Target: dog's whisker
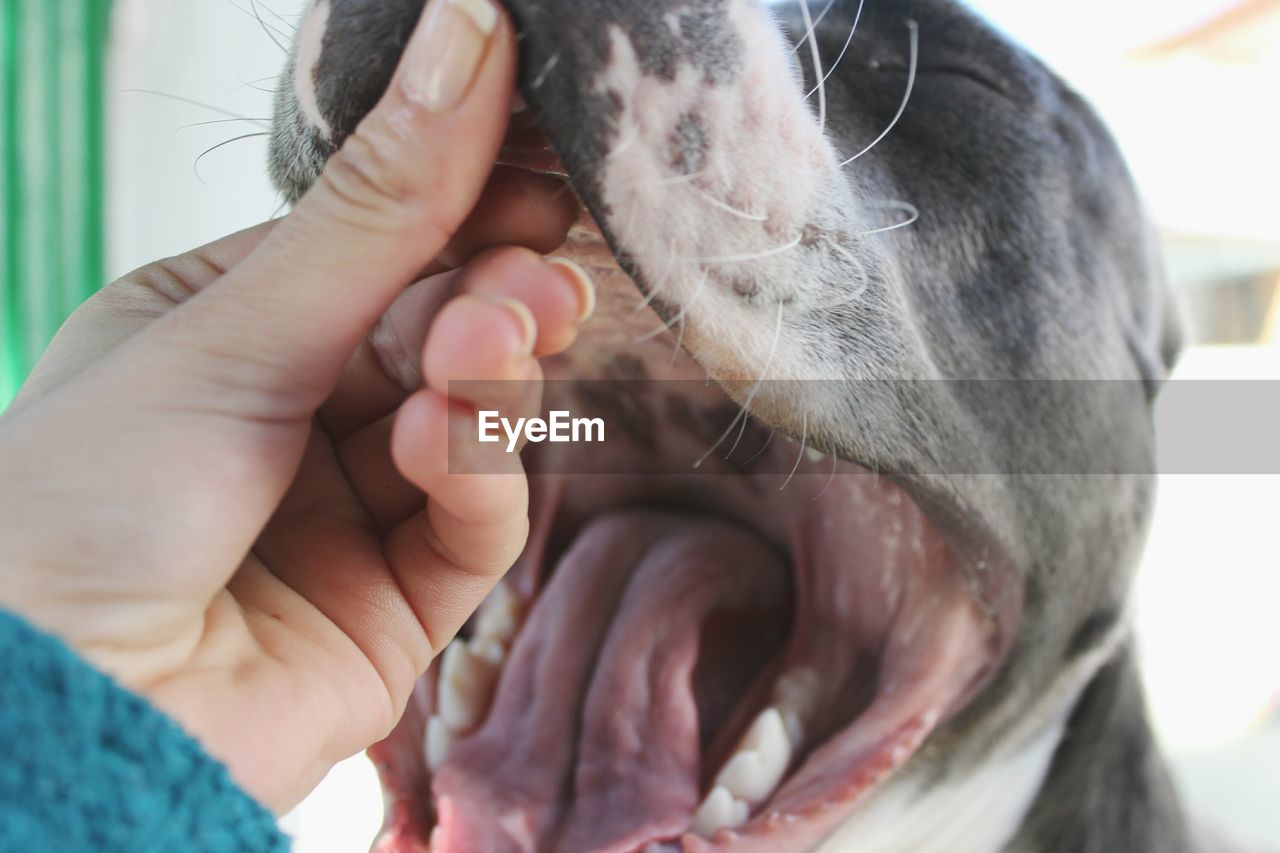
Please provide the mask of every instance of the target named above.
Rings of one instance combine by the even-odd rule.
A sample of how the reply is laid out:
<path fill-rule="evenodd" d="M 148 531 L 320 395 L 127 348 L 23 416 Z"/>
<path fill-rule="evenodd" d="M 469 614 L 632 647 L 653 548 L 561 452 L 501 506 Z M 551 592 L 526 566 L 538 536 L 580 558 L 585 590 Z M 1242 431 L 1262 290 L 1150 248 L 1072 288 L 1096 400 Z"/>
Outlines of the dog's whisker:
<path fill-rule="evenodd" d="M 726 461 L 730 459 L 736 451 L 740 444 L 746 432 L 750 420 L 749 411 L 749 407 L 744 407 L 744 415 L 747 415 L 741 419 L 741 425 L 737 436 L 733 444 L 726 453 L 724 457 Z"/>
<path fill-rule="evenodd" d="M 642 344 L 654 339 L 667 332 L 672 328 L 672 324 L 664 323 L 658 327 L 634 339 L 633 343 L 637 345 Z"/>
<path fill-rule="evenodd" d="M 700 468 L 705 462 L 718 448 L 732 432 L 738 422 L 746 416 L 748 409 L 745 407 L 738 412 L 725 430 L 713 445 L 700 457 L 695 461 L 692 467 L 696 470 Z"/>
<path fill-rule="evenodd" d="M 639 314 L 651 305 L 658 295 L 658 288 L 650 286 L 643 299 L 637 304 L 633 310 L 633 314 Z"/>
<path fill-rule="evenodd" d="M 756 253 L 740 255 L 713 256 L 690 258 L 682 258 L 681 260 L 703 264 L 714 263 L 718 264 L 727 263 L 737 263 L 754 261 L 782 254 L 795 248 L 801 243 L 804 235 L 799 235 L 786 244 Z"/>
<path fill-rule="evenodd" d="M 806 40 L 809 44 L 814 73 L 814 79 L 819 81 L 816 89 L 818 94 L 819 108 L 819 139 L 825 137 L 826 115 L 827 109 L 825 83 L 819 47 L 816 35 L 816 25 L 812 17 L 808 0 L 801 0 L 800 7 L 803 19 L 807 29 Z"/>
<path fill-rule="evenodd" d="M 287 32 L 274 25 L 269 23 L 263 18 L 259 8 L 259 0 L 248 0 L 249 4 L 254 16 L 269 37 L 274 33 L 282 38 L 288 40 L 294 35 L 296 28 L 290 26 L 286 21 L 285 26 L 290 28 Z M 288 48 L 282 43 L 273 37 L 272 41 L 276 43 L 285 53 L 288 53 Z"/>
<path fill-rule="evenodd" d="M 696 189 L 695 191 L 704 201 L 721 210 L 734 216 L 751 221 L 764 222 L 768 220 L 768 214 L 756 214 L 738 209 L 702 190 Z"/>
<path fill-rule="evenodd" d="M 232 90 L 233 93 L 242 89 L 248 89 L 265 94 L 272 95 L 276 93 L 276 89 L 269 89 L 255 83 L 246 81 L 241 81 L 241 85 Z"/>
<path fill-rule="evenodd" d="M 182 130 L 206 126 L 230 123 L 249 123 L 257 125 L 265 129 L 269 128 L 269 119 L 249 118 L 228 118 L 224 119 L 210 120 L 192 123 L 180 126 L 176 130 Z"/>
<path fill-rule="evenodd" d="M 611 161 L 625 153 L 633 145 L 640 140 L 640 132 L 637 130 L 621 142 L 611 151 L 604 155 L 596 165 L 597 167 Z"/>
<path fill-rule="evenodd" d="M 822 489 L 816 494 L 812 500 L 816 501 L 823 496 L 833 483 L 838 469 L 839 459 L 834 453 L 830 454 L 832 462 L 832 467 L 829 476 Z"/>
<path fill-rule="evenodd" d="M 669 369 L 674 368 L 683 349 L 683 342 L 686 326 L 686 321 L 682 318 L 679 323 L 679 329 L 673 350 L 671 359 L 668 365 Z"/>
<path fill-rule="evenodd" d="M 776 434 L 776 429 L 770 429 L 769 434 L 765 442 L 757 452 L 753 456 L 746 460 L 744 464 L 749 465 L 757 460 L 769 447 Z"/>
<path fill-rule="evenodd" d="M 291 21 L 261 0 L 256 0 L 258 6 L 266 10 L 268 13 L 291 31 L 296 32 L 298 25 L 296 21 Z"/>
<path fill-rule="evenodd" d="M 842 255 L 857 271 L 854 280 L 856 284 L 854 289 L 845 299 L 831 305 L 828 307 L 837 307 L 860 300 L 870 286 L 870 278 L 865 263 L 857 254 L 837 245 L 834 250 Z"/>
<path fill-rule="evenodd" d="M 827 15 L 835 6 L 838 0 L 831 0 L 827 4 L 814 20 L 815 26 L 821 23 Z M 800 40 L 793 45 L 786 55 L 790 57 L 794 56 L 805 44 L 804 40 Z"/>
<path fill-rule="evenodd" d="M 271 135 L 266 132 L 257 132 L 237 136 L 219 143 L 207 149 L 198 156 L 193 164 L 193 171 L 198 180 L 203 184 L 208 185 L 199 172 L 199 166 L 202 160 L 210 154 L 233 143 L 253 138 L 264 137 Z"/>
<path fill-rule="evenodd" d="M 273 211 L 269 218 L 269 221 L 273 221 L 281 217 L 287 208 L 289 204 L 288 200 L 281 194 L 277 192 L 277 196 L 281 199 L 279 204 Z"/>
<path fill-rule="evenodd" d="M 705 291 L 705 286 L 709 277 L 705 272 L 695 289 L 694 293 L 681 309 L 672 319 L 656 329 L 636 339 L 633 343 L 638 344 L 644 343 L 657 337 L 673 328 L 677 324 L 682 324 L 689 311 Z M 681 325 L 681 332 L 683 335 L 683 325 Z"/>
<path fill-rule="evenodd" d="M 178 95 L 147 89 L 132 88 L 121 90 L 126 93 L 141 93 L 172 100 L 209 110 L 236 120 L 248 122 L 261 122 L 262 120 L 246 117 L 217 106 Z"/>
<path fill-rule="evenodd" d="M 747 395 L 738 414 L 708 451 L 695 462 L 693 466 L 695 470 L 701 467 L 705 462 L 719 447 L 733 430 L 739 419 L 748 415 L 750 406 L 766 380 L 767 375 L 777 351 L 781 336 L 785 306 L 780 303 L 773 341 L 763 369 Z"/>
<path fill-rule="evenodd" d="M 284 53 L 288 54 L 288 49 L 280 38 L 288 38 L 288 35 L 267 23 L 257 11 L 255 6 L 252 10 L 240 5 L 232 0 L 224 0 L 224 2 L 253 19 L 257 22 L 265 35 Z M 255 1 L 249 0 L 251 4 Z"/>
<path fill-rule="evenodd" d="M 866 147 L 853 156 L 839 164 L 839 168 L 844 168 L 866 154 L 878 145 L 893 129 L 904 114 L 913 92 L 917 73 L 919 45 L 918 30 L 918 24 L 913 20 L 908 19 L 907 23 L 910 33 L 910 63 L 906 91 L 899 109 L 889 124 L 881 134 Z"/>
<path fill-rule="evenodd" d="M 796 474 L 805 455 L 807 439 L 807 412 L 802 414 L 802 440 L 800 444 L 800 449 L 793 467 L 790 473 L 779 489 L 781 492 L 790 483 Z"/>
<path fill-rule="evenodd" d="M 885 209 L 896 210 L 906 214 L 908 218 L 903 221 L 887 226 L 869 230 L 857 232 L 855 236 L 868 236 L 892 231 L 911 226 L 920 219 L 920 211 L 916 206 L 907 202 L 895 201 L 888 201 L 876 205 Z"/>
<path fill-rule="evenodd" d="M 842 48 L 835 61 L 822 77 L 817 86 L 806 94 L 806 100 L 813 95 L 816 90 L 826 82 L 845 58 L 857 31 L 865 4 L 865 0 L 860 0 L 851 29 Z"/>
<path fill-rule="evenodd" d="M 690 183 L 694 182 L 703 176 L 704 171 L 689 173 L 662 179 L 656 183 L 659 186 L 670 186 Z"/>
<path fill-rule="evenodd" d="M 536 90 L 542 87 L 552 72 L 559 63 L 561 54 L 558 51 L 550 57 L 537 74 L 529 85 L 530 90 Z"/>

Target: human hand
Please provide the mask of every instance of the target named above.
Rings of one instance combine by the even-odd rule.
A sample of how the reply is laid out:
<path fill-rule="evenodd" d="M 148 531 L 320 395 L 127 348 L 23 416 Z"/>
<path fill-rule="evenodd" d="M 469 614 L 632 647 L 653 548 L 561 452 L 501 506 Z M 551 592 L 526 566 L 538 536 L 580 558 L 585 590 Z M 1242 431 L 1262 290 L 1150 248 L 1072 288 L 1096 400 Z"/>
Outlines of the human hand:
<path fill-rule="evenodd" d="M 448 397 L 449 379 L 540 379 L 537 358 L 568 347 L 591 304 L 590 284 L 571 267 L 550 263 L 528 248 L 481 250 L 503 242 L 549 251 L 562 242 L 575 211 L 558 182 L 521 173 L 490 176 L 509 114 L 514 68 L 512 27 L 494 5 L 432 2 L 383 101 L 330 163 L 322 179 L 290 216 L 124 277 L 91 300 L 67 324 L 0 425 L 0 605 L 23 615 L 182 722 L 262 803 L 281 811 L 295 804 L 336 763 L 389 733 L 418 677 L 519 554 L 527 534 L 527 484 L 517 455 L 505 457 L 503 473 L 450 473 L 446 437 L 475 433 L 475 401 Z"/>

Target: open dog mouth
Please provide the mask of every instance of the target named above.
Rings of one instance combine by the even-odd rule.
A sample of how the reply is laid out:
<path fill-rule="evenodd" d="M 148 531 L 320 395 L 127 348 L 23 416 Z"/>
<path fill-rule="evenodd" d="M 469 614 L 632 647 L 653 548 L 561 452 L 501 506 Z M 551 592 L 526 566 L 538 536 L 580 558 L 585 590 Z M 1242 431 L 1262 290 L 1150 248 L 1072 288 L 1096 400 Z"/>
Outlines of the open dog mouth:
<path fill-rule="evenodd" d="M 390 738 L 372 750 L 390 801 L 381 851 L 636 850 L 768 849 L 812 849 L 976 695 L 1005 655 L 1001 627 L 970 584 L 950 543 L 901 484 L 851 462 L 824 456 L 750 418 L 730 450 L 707 455 L 696 473 L 676 473 L 711 447 L 723 422 L 714 417 L 737 407 L 715 384 L 674 382 L 698 391 L 626 395 L 625 383 L 613 383 L 626 405 L 645 408 L 644 429 L 601 449 L 530 446 L 524 454 L 532 485 L 530 542 L 517 565 L 418 684 L 406 715 Z M 552 394 L 572 394 L 573 382 L 554 383 Z M 619 472 L 595 477 L 582 470 Z"/>
<path fill-rule="evenodd" d="M 391 799 L 388 831 L 379 850 L 577 850 L 710 849 L 717 842 L 757 842 L 758 849 L 809 849 L 971 698 L 998 658 L 993 624 L 977 605 L 942 538 L 900 487 L 844 464 L 828 485 L 829 464 L 809 462 L 785 490 L 778 474 L 640 478 L 569 488 L 553 475 L 536 478 L 532 541 L 518 565 L 421 681 L 405 719 L 392 737 L 373 751 Z"/>

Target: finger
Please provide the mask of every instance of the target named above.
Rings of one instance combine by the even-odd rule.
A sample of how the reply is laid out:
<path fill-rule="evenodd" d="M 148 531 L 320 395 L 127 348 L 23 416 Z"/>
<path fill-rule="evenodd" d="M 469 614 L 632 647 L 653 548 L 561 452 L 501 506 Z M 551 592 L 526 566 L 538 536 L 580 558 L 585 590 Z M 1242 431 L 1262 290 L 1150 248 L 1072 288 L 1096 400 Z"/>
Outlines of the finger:
<path fill-rule="evenodd" d="M 356 432 L 394 412 L 413 391 L 421 387 L 420 354 L 426 328 L 445 303 L 457 294 L 458 270 L 434 275 L 413 285 L 400 295 L 350 357 L 333 391 L 317 413 L 334 442 L 343 441 Z"/>
<path fill-rule="evenodd" d="M 591 318 L 596 308 L 596 295 L 593 282 L 582 267 L 567 258 L 548 257 L 535 264 L 532 258 L 515 251 L 491 252 L 479 257 L 459 272 L 459 291 L 480 296 L 493 296 L 513 299 L 528 307 L 536 322 L 537 334 L 533 354 L 540 358 L 563 352 L 576 340 L 579 326 Z"/>
<path fill-rule="evenodd" d="M 275 407 L 268 415 L 283 419 L 307 417 L 328 394 L 352 351 L 405 286 L 445 247 L 478 200 L 491 170 L 507 122 L 515 69 L 513 38 L 509 21 L 491 0 L 441 0 L 429 3 L 384 98 L 328 163 L 315 187 L 249 258 L 196 300 L 155 327 L 158 339 L 190 358 L 199 375 L 238 390 L 256 392 Z"/>
<path fill-rule="evenodd" d="M 318 431 L 312 432 L 295 480 L 253 549 L 275 576 L 302 596 L 351 639 L 378 671 L 394 695 L 405 691 L 430 661 L 433 653 L 413 612 L 386 563 L 380 539 L 335 462 L 333 445 Z"/>
<path fill-rule="evenodd" d="M 483 380 L 479 385 L 489 396 L 456 400 L 475 407 L 495 408 L 512 418 L 534 416 L 539 400 L 541 372 L 531 353 L 537 333 L 532 312 L 527 306 L 506 296 L 462 294 L 453 300 L 438 314 L 427 349 L 431 371 L 443 385 L 450 385 L 450 377 L 467 377 Z M 423 508 L 425 494 L 393 462 L 392 446 L 394 415 L 389 415 L 340 443 L 336 452 L 349 483 L 380 530 L 388 530 Z M 437 449 L 442 454 L 449 452 L 446 444 Z M 416 441 L 431 441 L 429 437 L 419 436 Z M 468 440 L 475 442 L 474 432 Z"/>
<path fill-rule="evenodd" d="M 474 408 L 428 389 L 414 395 L 402 407 L 396 421 L 392 444 L 396 464 L 409 480 L 431 496 L 426 509 L 395 528 L 387 537 L 385 549 L 390 568 L 428 633 L 432 648 L 439 653 L 519 555 L 528 534 L 528 486 L 518 454 L 507 454 L 495 445 L 480 445 L 475 442 L 476 416 Z"/>
<path fill-rule="evenodd" d="M 511 417 L 521 417 L 530 407 L 530 392 L 539 393 L 541 372 L 533 358 L 537 335 L 536 321 L 527 305 L 509 297 L 464 295 L 450 302 L 436 319 L 428 336 L 423 357 L 423 367 L 428 387 L 453 400 L 469 403 L 474 409 L 496 409 Z"/>
<path fill-rule="evenodd" d="M 268 222 L 231 235 L 182 255 L 152 263 L 126 275 L 98 292 L 76 310 L 61 328 L 27 380 L 13 405 L 13 410 L 45 395 L 102 358 L 151 323 L 217 280 L 251 253 L 275 227 L 276 222 Z"/>
<path fill-rule="evenodd" d="M 396 466 L 391 453 L 392 436 L 397 413 L 392 413 L 359 431 L 336 447 L 338 461 L 349 487 L 364 507 L 374 528 L 385 533 L 424 508 L 426 504 L 426 495 L 405 477 Z"/>
<path fill-rule="evenodd" d="M 538 331 L 534 354 L 540 357 L 562 351 L 574 341 L 577 326 L 593 313 L 596 297 L 590 280 L 581 268 L 560 258 L 548 261 L 525 249 L 506 247 L 483 252 L 461 271 L 414 285 L 397 300 L 348 362 L 333 394 L 321 409 L 320 417 L 337 442 L 393 413 L 410 393 L 423 385 L 421 361 L 427 330 L 444 302 L 461 293 L 510 297 L 524 303 L 533 315 Z"/>

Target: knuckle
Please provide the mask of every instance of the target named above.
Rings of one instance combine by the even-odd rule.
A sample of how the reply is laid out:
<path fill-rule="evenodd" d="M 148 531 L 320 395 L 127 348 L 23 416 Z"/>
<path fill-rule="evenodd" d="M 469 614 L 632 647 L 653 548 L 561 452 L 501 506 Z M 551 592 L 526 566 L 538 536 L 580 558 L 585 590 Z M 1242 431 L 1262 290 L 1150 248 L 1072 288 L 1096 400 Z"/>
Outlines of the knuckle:
<path fill-rule="evenodd" d="M 454 522 L 458 529 L 442 532 L 429 523 L 422 532 L 425 542 L 452 571 L 460 576 L 486 579 L 500 576 L 511 568 L 522 552 L 527 532 L 527 519 L 522 523 L 517 521 L 507 522 L 513 525 L 522 524 L 521 531 L 503 530 L 505 519 L 497 524 L 483 522 L 470 525 Z M 479 540 L 486 540 L 485 547 L 478 547 Z"/>
<path fill-rule="evenodd" d="M 194 296 L 198 288 L 171 259 L 167 259 L 148 264 L 120 282 L 132 289 L 140 291 L 149 296 L 154 296 L 173 306 L 179 305 Z"/>
<path fill-rule="evenodd" d="M 177 306 L 189 300 L 210 283 L 226 275 L 227 269 L 214 258 L 204 247 L 180 256 L 156 261 L 146 265 L 105 288 L 102 292 L 113 298 L 135 299 L 139 296 L 150 300 L 158 297 L 167 307 Z"/>
<path fill-rule="evenodd" d="M 104 288 L 92 298 L 91 302 L 101 308 L 124 315 L 151 317 L 166 313 L 191 299 L 208 283 L 225 274 L 223 269 L 202 253 L 196 252 L 186 256 L 156 261 L 138 269 Z"/>
<path fill-rule="evenodd" d="M 336 210 L 330 212 L 349 224 L 363 228 L 380 227 L 397 229 L 411 224 L 416 234 L 442 245 L 451 240 L 467 210 L 459 210 L 458 193 L 445 169 L 433 163 L 422 141 L 424 131 L 409 120 L 393 120 L 375 115 L 364 121 L 330 160 L 321 175 L 319 183 L 335 203 Z"/>
<path fill-rule="evenodd" d="M 400 145 L 384 131 L 370 130 L 367 124 L 362 124 L 330 161 L 321 176 L 321 182 L 343 203 L 357 210 L 383 211 L 412 205 L 416 196 L 414 182 L 401 164 Z"/>

